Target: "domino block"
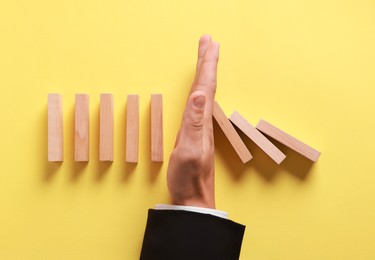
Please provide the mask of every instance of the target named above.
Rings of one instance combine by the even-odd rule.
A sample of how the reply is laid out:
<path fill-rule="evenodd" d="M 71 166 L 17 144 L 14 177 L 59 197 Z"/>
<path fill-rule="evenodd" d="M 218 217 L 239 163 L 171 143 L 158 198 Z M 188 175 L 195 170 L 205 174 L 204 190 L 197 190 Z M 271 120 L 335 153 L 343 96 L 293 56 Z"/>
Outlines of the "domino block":
<path fill-rule="evenodd" d="M 138 162 L 138 158 L 139 136 L 139 95 L 127 95 L 127 107 L 126 130 L 126 162 L 136 163 Z"/>
<path fill-rule="evenodd" d="M 63 116 L 62 99 L 62 95 L 58 94 L 48 94 L 48 161 L 53 162 L 59 162 L 63 161 Z"/>
<path fill-rule="evenodd" d="M 308 159 L 314 162 L 319 158 L 320 154 L 320 152 L 311 147 L 292 136 L 288 134 L 269 123 L 263 120 L 260 120 L 257 125 L 256 128 L 263 133 L 272 138 L 283 144 L 302 155 Z"/>
<path fill-rule="evenodd" d="M 163 162 L 163 118 L 162 95 L 160 94 L 152 94 L 151 97 L 151 160 L 155 162 Z"/>
<path fill-rule="evenodd" d="M 249 123 L 241 114 L 236 111 L 234 112 L 233 112 L 229 119 L 235 125 L 244 133 L 257 145 L 273 160 L 278 164 L 279 164 L 284 160 L 286 156 L 273 144 L 262 134 Z"/>
<path fill-rule="evenodd" d="M 75 97 L 75 161 L 89 161 L 89 123 L 90 125 L 89 116 L 89 96 L 86 94 L 76 94 Z"/>
<path fill-rule="evenodd" d="M 99 155 L 99 161 L 113 161 L 114 153 L 114 109 L 113 94 L 100 94 L 100 132 Z"/>
<path fill-rule="evenodd" d="M 245 163 L 251 160 L 252 156 L 233 126 L 230 122 L 225 114 L 217 102 L 215 100 L 214 104 L 213 115 L 215 119 L 228 139 L 231 144 L 237 153 L 243 163 Z"/>

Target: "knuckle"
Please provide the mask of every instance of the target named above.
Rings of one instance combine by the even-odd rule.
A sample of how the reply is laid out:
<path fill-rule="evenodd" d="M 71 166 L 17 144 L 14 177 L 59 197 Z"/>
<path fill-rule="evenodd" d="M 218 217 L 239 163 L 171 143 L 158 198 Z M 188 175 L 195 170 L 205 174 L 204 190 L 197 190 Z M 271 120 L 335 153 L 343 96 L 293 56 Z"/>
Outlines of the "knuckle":
<path fill-rule="evenodd" d="M 197 120 L 193 120 L 190 125 L 193 130 L 200 131 L 203 127 L 203 120 L 199 119 L 195 119 Z"/>

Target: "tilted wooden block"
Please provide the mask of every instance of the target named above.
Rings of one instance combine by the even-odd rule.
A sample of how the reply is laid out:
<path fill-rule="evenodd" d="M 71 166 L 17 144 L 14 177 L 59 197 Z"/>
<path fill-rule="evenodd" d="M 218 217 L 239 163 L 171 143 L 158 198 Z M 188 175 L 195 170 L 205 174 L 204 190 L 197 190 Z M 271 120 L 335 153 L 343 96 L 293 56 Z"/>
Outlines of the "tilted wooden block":
<path fill-rule="evenodd" d="M 230 122 L 225 114 L 217 102 L 215 101 L 214 105 L 213 114 L 214 117 L 220 127 L 239 156 L 242 162 L 245 163 L 252 159 L 252 156 L 233 126 Z"/>
<path fill-rule="evenodd" d="M 311 147 L 306 144 L 305 144 L 294 137 L 286 133 L 269 123 L 263 120 L 260 120 L 257 125 L 256 128 L 263 133 L 272 138 L 283 144 L 302 155 L 310 160 L 314 162 L 319 158 L 320 154 L 320 152 Z"/>
<path fill-rule="evenodd" d="M 99 156 L 99 161 L 113 161 L 114 153 L 114 113 L 113 94 L 101 94 L 100 97 L 100 133 Z"/>
<path fill-rule="evenodd" d="M 151 160 L 155 162 L 163 162 L 163 114 L 162 95 L 160 94 L 152 94 L 151 97 Z"/>
<path fill-rule="evenodd" d="M 126 162 L 136 163 L 138 162 L 138 158 L 139 136 L 139 95 L 127 95 L 127 105 L 126 128 Z"/>
<path fill-rule="evenodd" d="M 62 95 L 58 94 L 48 94 L 48 161 L 55 162 L 63 161 L 63 118 Z"/>
<path fill-rule="evenodd" d="M 75 161 L 89 161 L 89 127 L 90 123 L 89 116 L 89 95 L 85 94 L 76 94 L 75 97 Z"/>
<path fill-rule="evenodd" d="M 286 156 L 273 144 L 262 134 L 256 129 L 240 114 L 236 111 L 234 112 L 233 112 L 229 119 L 234 124 L 243 132 L 257 145 L 272 159 L 278 164 L 279 164 L 284 160 Z"/>

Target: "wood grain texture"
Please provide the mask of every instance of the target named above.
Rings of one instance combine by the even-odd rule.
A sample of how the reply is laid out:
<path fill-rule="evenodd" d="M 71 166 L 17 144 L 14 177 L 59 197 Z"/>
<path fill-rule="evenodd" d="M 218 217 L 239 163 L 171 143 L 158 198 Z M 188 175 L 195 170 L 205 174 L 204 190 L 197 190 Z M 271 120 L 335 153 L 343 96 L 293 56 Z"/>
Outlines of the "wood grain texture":
<path fill-rule="evenodd" d="M 48 94 L 48 161 L 53 162 L 58 162 L 63 161 L 63 108 L 62 95 L 58 94 Z"/>
<path fill-rule="evenodd" d="M 114 109 L 113 94 L 100 94 L 100 132 L 99 155 L 99 161 L 113 161 L 114 155 Z"/>
<path fill-rule="evenodd" d="M 139 95 L 127 95 L 126 130 L 126 161 L 132 163 L 138 163 L 139 137 Z"/>
<path fill-rule="evenodd" d="M 151 160 L 155 162 L 163 162 L 163 102 L 162 95 L 160 94 L 152 94 L 151 97 Z"/>
<path fill-rule="evenodd" d="M 214 105 L 213 114 L 214 117 L 220 127 L 238 155 L 243 163 L 245 163 L 251 160 L 252 156 L 233 126 L 217 102 L 215 101 Z"/>
<path fill-rule="evenodd" d="M 272 138 L 283 144 L 302 155 L 308 159 L 314 162 L 319 158 L 320 154 L 320 152 L 311 147 L 292 136 L 286 133 L 278 128 L 267 122 L 263 120 L 260 120 L 257 125 L 256 128 L 263 133 Z"/>
<path fill-rule="evenodd" d="M 241 114 L 236 111 L 232 113 L 232 114 L 229 118 L 231 122 L 235 125 L 245 134 L 259 147 L 273 160 L 278 164 L 279 164 L 284 160 L 286 156 L 271 142 L 261 133 L 250 124 Z"/>
<path fill-rule="evenodd" d="M 90 125 L 89 112 L 89 95 L 85 94 L 76 94 L 75 97 L 75 161 L 89 161 L 89 129 Z"/>

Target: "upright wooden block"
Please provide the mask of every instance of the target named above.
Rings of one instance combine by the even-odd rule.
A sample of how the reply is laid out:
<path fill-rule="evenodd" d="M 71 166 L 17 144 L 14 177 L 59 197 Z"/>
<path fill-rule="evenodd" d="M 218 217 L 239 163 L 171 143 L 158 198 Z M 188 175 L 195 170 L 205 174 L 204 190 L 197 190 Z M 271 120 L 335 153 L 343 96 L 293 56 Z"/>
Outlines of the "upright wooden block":
<path fill-rule="evenodd" d="M 319 158 L 320 154 L 320 152 L 311 147 L 290 135 L 286 133 L 274 126 L 267 122 L 263 120 L 260 120 L 257 125 L 256 127 L 258 130 L 283 144 L 299 153 L 310 160 L 314 162 Z"/>
<path fill-rule="evenodd" d="M 89 96 L 86 94 L 76 94 L 75 97 L 75 161 L 89 161 L 89 126 L 90 122 L 89 117 Z"/>
<path fill-rule="evenodd" d="M 48 161 L 55 162 L 63 161 L 63 118 L 62 97 L 60 94 L 48 94 Z"/>
<path fill-rule="evenodd" d="M 217 102 L 215 101 L 214 105 L 213 114 L 214 117 L 231 144 L 239 156 L 242 162 L 245 163 L 252 159 L 252 156 L 233 126 L 230 122 L 225 114 Z"/>
<path fill-rule="evenodd" d="M 114 113 L 113 94 L 100 94 L 100 128 L 99 161 L 113 161 L 114 153 Z"/>
<path fill-rule="evenodd" d="M 139 95 L 127 95 L 127 107 L 126 130 L 126 162 L 136 163 L 138 162 L 138 158 L 139 136 Z"/>
<path fill-rule="evenodd" d="M 162 95 L 160 94 L 152 94 L 151 97 L 151 160 L 155 162 L 163 162 L 163 116 Z"/>
<path fill-rule="evenodd" d="M 284 160 L 286 156 L 273 144 L 262 134 L 256 129 L 243 117 L 236 111 L 234 112 L 233 112 L 229 119 L 235 125 L 243 132 L 257 145 L 272 159 L 278 164 L 279 164 Z"/>

